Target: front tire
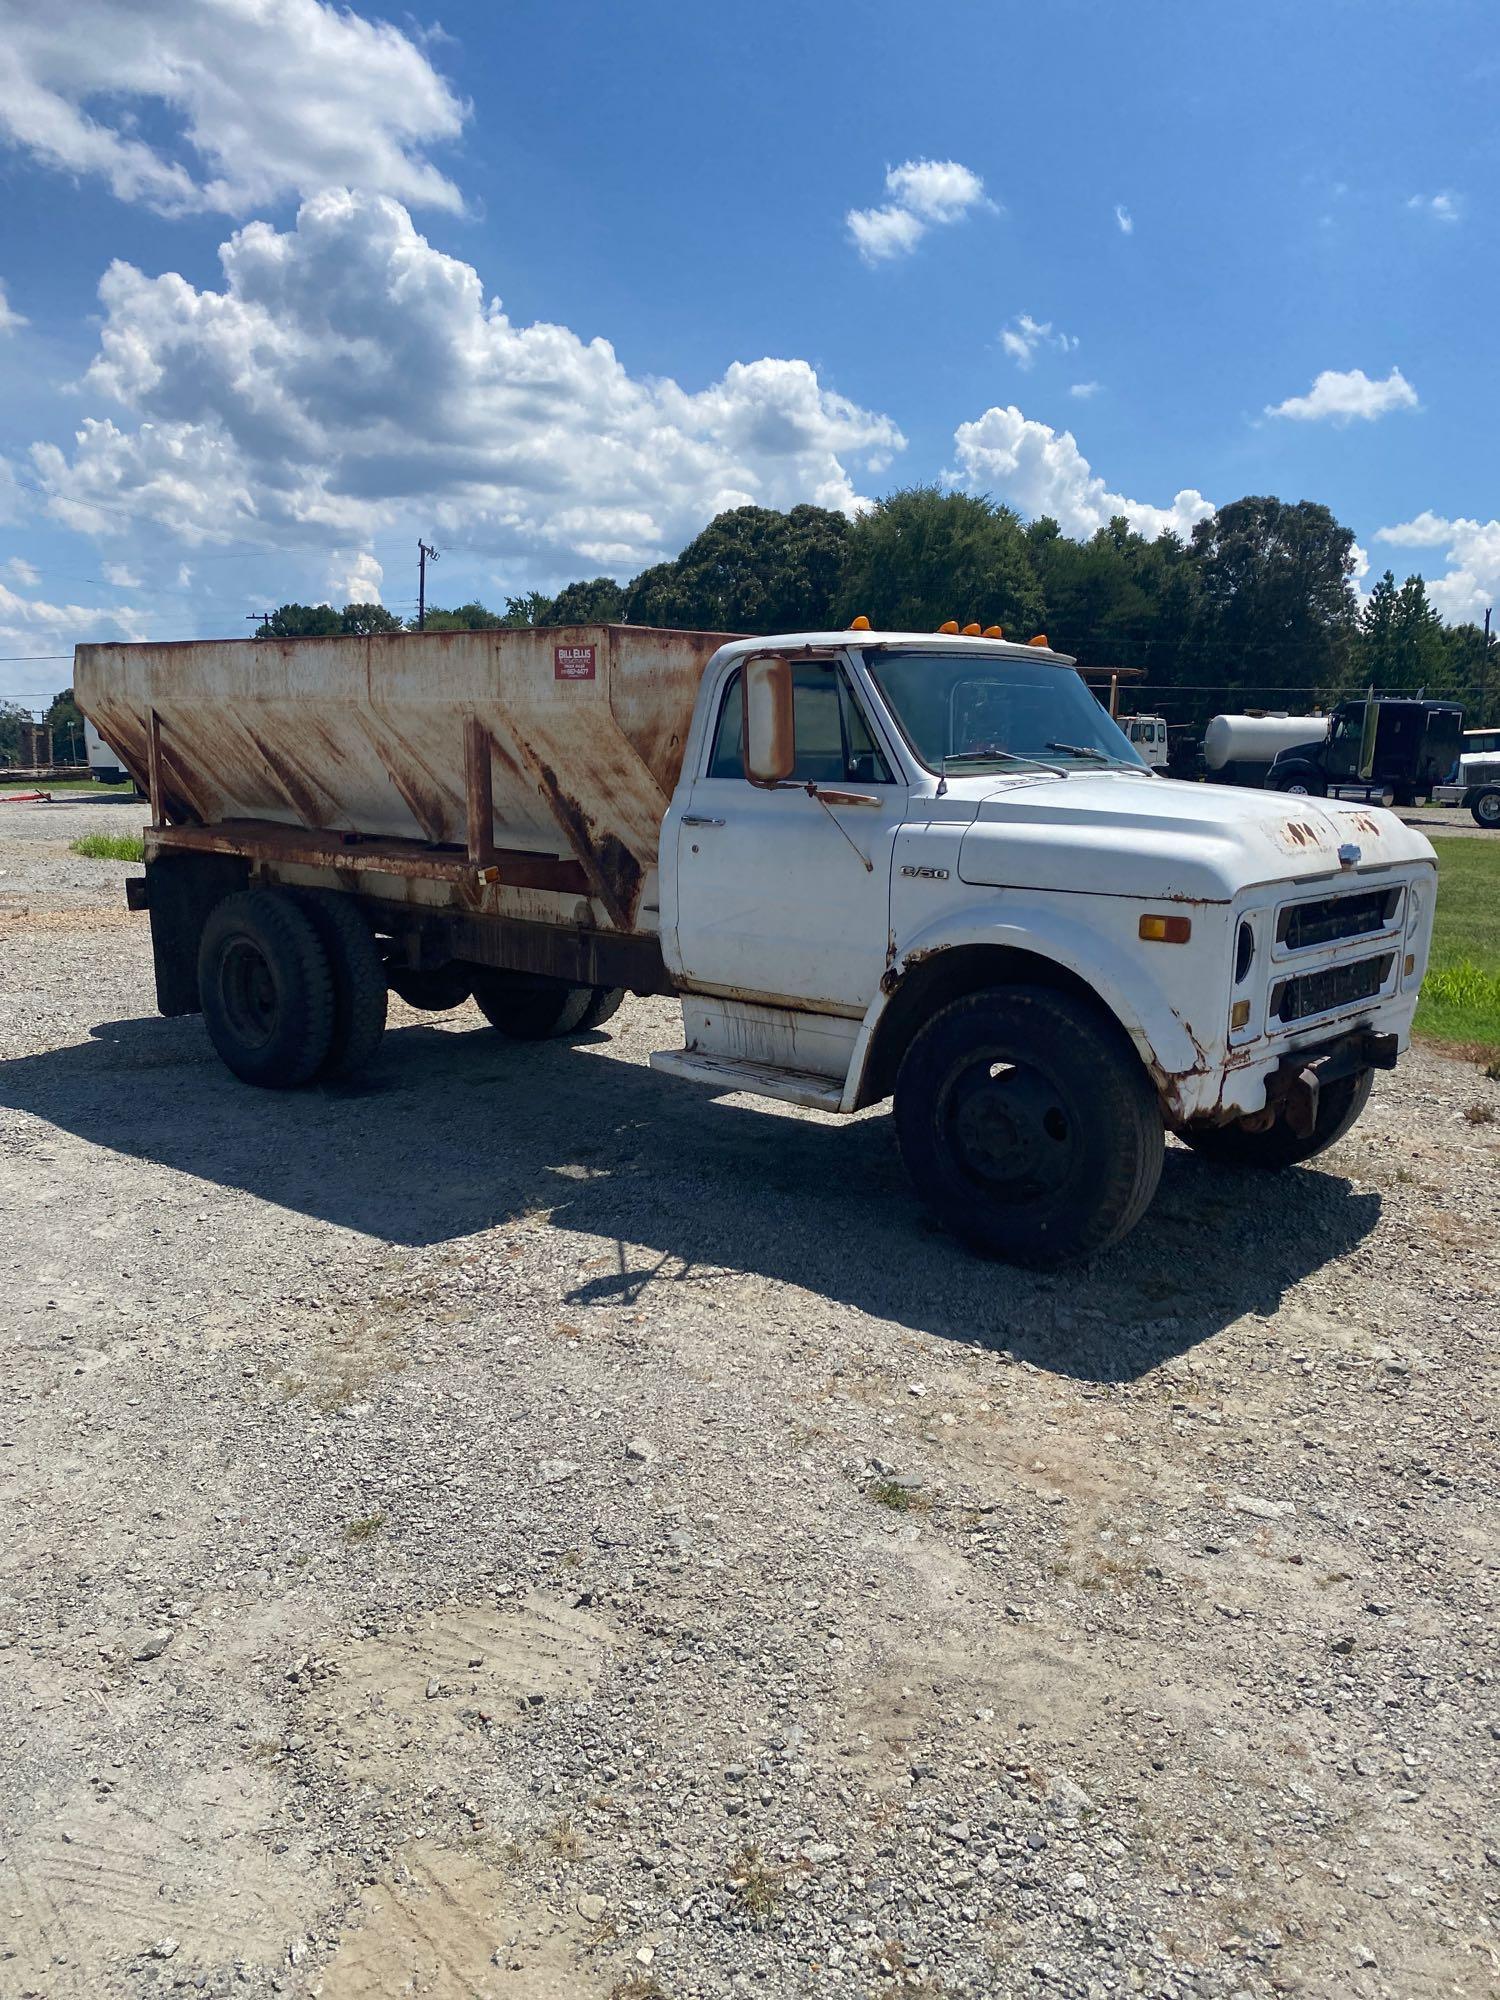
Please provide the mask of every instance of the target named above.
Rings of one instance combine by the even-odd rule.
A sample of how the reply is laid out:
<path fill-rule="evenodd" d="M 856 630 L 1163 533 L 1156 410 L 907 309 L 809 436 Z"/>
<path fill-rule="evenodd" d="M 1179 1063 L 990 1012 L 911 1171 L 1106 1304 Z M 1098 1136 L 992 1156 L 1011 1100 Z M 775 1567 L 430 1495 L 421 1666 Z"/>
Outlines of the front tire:
<path fill-rule="evenodd" d="M 1179 1136 L 1202 1157 L 1217 1164 L 1241 1166 L 1276 1171 L 1304 1162 L 1337 1143 L 1355 1124 L 1367 1104 L 1373 1084 L 1373 1072 L 1367 1070 L 1324 1086 L 1319 1093 L 1319 1109 L 1311 1134 L 1297 1135 L 1281 1120 L 1263 1131 L 1248 1131 L 1241 1125 L 1184 1129 Z"/>
<path fill-rule="evenodd" d="M 1486 830 L 1500 830 L 1500 789 L 1491 789 L 1480 792 L 1470 803 L 1471 815 L 1477 825 Z"/>
<path fill-rule="evenodd" d="M 209 1037 L 224 1063 L 244 1081 L 264 1088 L 292 1088 L 310 1081 L 329 1054 L 335 1022 L 334 984 L 328 958 L 311 917 L 283 890 L 256 890 L 236 893 L 215 904 L 205 924 L 198 957 L 199 998 Z"/>
<path fill-rule="evenodd" d="M 1272 780 L 1273 788 L 1288 795 L 1326 797 L 1327 787 L 1319 775 L 1305 768 L 1295 768 L 1277 776 Z"/>
<path fill-rule="evenodd" d="M 895 1118 L 903 1159 L 919 1194 L 936 1218 L 976 1249 L 1016 1264 L 1045 1268 L 1092 1257 L 1121 1239 L 1139 1220 L 1155 1193 L 1162 1167 L 1165 1138 L 1157 1099 L 1139 1059 L 1114 1021 L 1086 1001 L 1043 987 L 989 988 L 952 1003 L 925 1023 L 905 1053 L 895 1085 Z"/>

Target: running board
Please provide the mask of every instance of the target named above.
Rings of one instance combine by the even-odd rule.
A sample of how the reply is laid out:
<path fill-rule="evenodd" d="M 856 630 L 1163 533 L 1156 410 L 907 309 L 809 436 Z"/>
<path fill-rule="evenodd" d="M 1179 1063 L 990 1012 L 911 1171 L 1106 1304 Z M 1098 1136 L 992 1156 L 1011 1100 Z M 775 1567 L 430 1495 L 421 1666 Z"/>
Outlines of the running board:
<path fill-rule="evenodd" d="M 722 1091 L 752 1094 L 828 1112 L 840 1111 L 844 1086 L 841 1080 L 761 1061 L 682 1050 L 654 1052 L 649 1059 L 651 1069 L 692 1082 L 712 1086 Z"/>

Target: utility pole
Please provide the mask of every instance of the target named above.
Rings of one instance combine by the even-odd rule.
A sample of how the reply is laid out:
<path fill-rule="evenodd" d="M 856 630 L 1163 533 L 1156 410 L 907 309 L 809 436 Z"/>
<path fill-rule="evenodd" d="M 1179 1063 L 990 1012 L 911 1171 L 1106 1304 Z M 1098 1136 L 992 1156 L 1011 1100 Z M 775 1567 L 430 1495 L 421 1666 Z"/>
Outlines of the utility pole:
<path fill-rule="evenodd" d="M 1492 607 L 1486 609 L 1484 616 L 1484 645 L 1481 660 L 1478 726 L 1483 728 L 1487 723 L 1487 687 L 1491 642 L 1491 629 Z"/>
<path fill-rule="evenodd" d="M 429 560 L 434 561 L 439 560 L 439 552 L 419 538 L 419 575 L 418 630 L 425 629 L 426 566 Z"/>
<path fill-rule="evenodd" d="M 268 611 L 263 613 L 246 614 L 246 621 L 258 625 L 269 626 L 275 613 Z"/>

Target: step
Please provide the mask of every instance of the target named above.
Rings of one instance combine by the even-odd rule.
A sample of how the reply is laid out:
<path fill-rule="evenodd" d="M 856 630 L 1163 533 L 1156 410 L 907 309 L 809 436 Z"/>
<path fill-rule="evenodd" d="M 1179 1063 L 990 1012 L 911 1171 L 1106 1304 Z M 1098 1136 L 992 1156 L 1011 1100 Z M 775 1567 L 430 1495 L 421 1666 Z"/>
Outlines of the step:
<path fill-rule="evenodd" d="M 649 1058 L 651 1068 L 662 1073 L 725 1091 L 753 1094 L 827 1112 L 839 1111 L 844 1087 L 842 1079 L 831 1078 L 766 1062 L 685 1050 L 667 1050 L 654 1053 Z"/>

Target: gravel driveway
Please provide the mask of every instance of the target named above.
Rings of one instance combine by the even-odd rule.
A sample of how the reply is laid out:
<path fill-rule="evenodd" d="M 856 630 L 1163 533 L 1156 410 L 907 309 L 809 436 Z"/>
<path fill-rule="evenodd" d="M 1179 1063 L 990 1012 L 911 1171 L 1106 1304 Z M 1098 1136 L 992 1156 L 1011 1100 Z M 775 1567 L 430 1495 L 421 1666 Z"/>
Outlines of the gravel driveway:
<path fill-rule="evenodd" d="M 976 1261 L 923 1221 L 906 1190 L 887 1114 L 840 1121 L 654 1079 L 644 1058 L 678 1037 L 670 1006 L 636 1001 L 584 1047 L 506 1045 L 477 1016 L 394 1013 L 381 1058 L 359 1085 L 280 1095 L 247 1091 L 212 1058 L 199 1021 L 154 1016 L 146 922 L 122 912 L 124 867 L 69 856 L 77 832 L 138 827 L 139 805 L 0 806 L 0 1285 L 7 1336 L 0 1447 L 0 1993 L 51 1997 L 190 1993 L 580 2000 L 705 1996 L 1473 1995 L 1500 1991 L 1494 1360 L 1500 1083 L 1422 1051 L 1379 1084 L 1366 1121 L 1315 1166 L 1270 1179 L 1207 1166 L 1174 1144 L 1156 1206 L 1129 1243 L 1086 1273 L 1039 1277 Z"/>

